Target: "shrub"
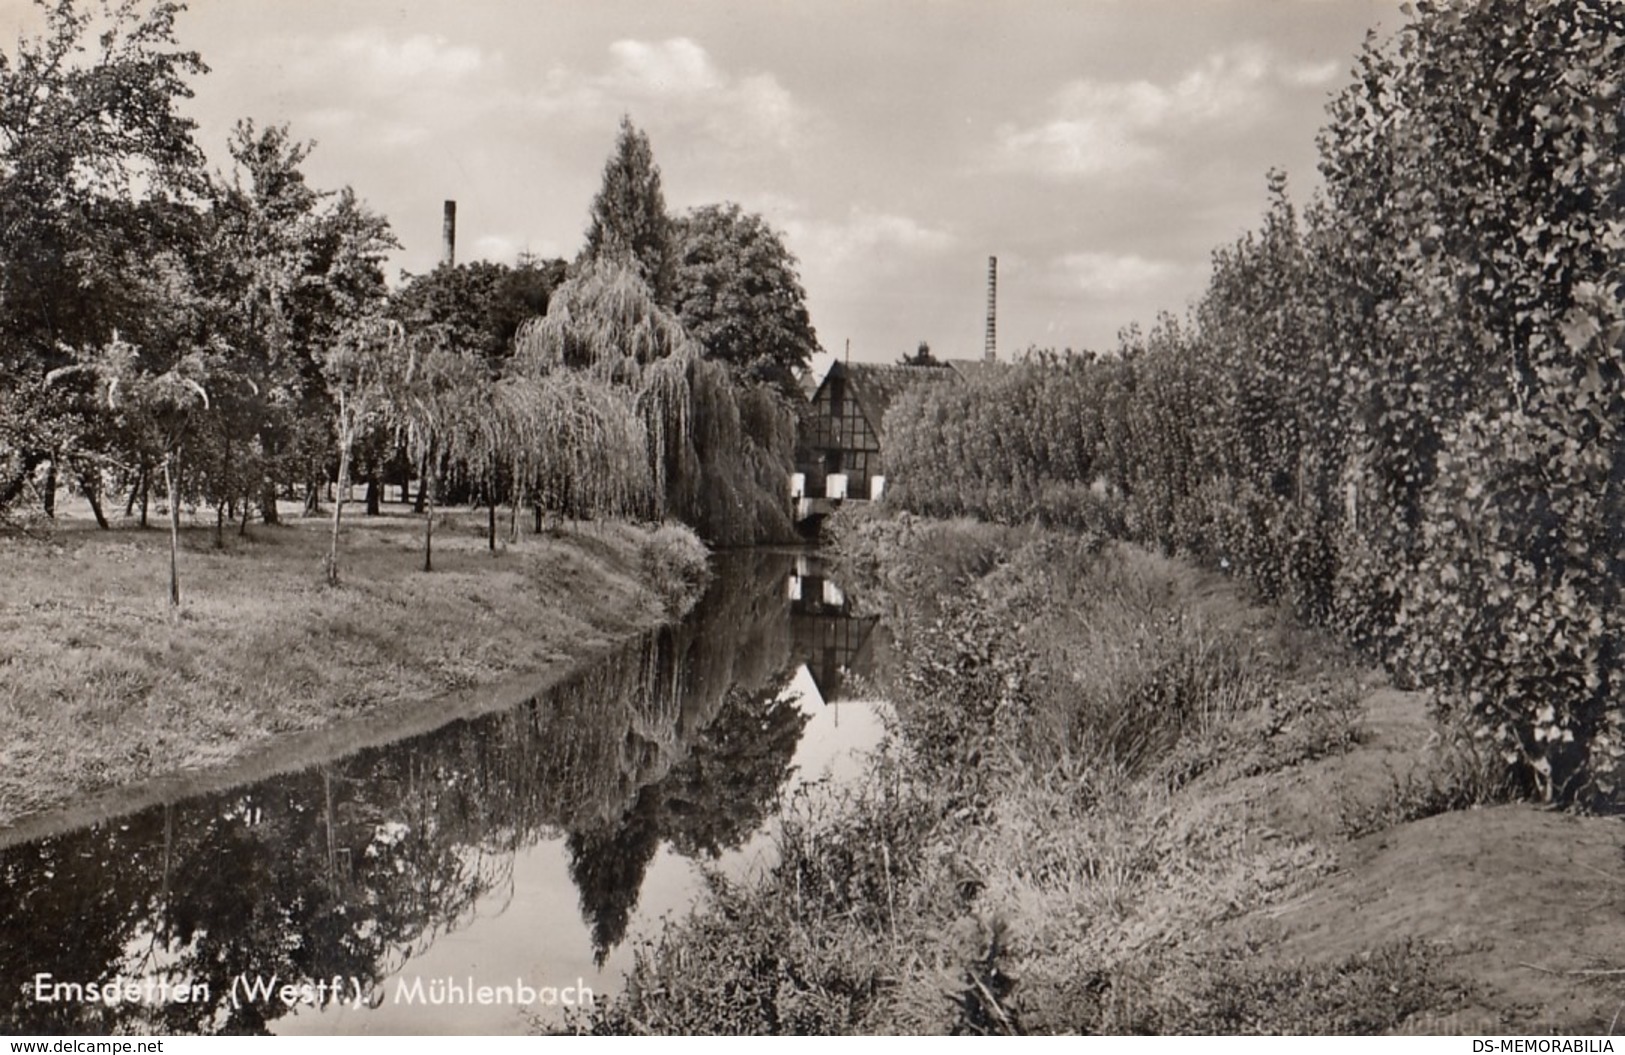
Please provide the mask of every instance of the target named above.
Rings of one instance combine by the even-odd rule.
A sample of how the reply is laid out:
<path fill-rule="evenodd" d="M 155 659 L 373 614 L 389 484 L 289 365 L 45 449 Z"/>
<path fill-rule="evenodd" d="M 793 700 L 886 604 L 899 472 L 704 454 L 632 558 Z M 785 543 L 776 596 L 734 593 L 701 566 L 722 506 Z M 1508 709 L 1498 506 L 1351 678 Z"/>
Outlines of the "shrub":
<path fill-rule="evenodd" d="M 683 613 L 697 601 L 709 578 L 708 552 L 692 530 L 684 526 L 667 523 L 649 532 L 642 545 L 642 568 L 646 580 L 661 598 L 669 614 L 674 617 Z"/>

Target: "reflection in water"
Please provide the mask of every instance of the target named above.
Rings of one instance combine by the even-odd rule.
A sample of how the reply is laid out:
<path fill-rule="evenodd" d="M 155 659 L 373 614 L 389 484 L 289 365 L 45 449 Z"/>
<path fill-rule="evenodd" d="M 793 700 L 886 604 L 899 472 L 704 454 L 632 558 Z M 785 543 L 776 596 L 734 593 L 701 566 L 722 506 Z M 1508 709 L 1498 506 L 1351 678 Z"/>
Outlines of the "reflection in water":
<path fill-rule="evenodd" d="M 428 734 L 234 790 L 188 799 L 0 852 L 0 1029 L 32 1032 L 262 1032 L 295 1006 L 384 1001 L 384 981 L 444 936 L 501 911 L 516 896 L 515 861 L 541 842 L 561 839 L 598 964 L 624 939 L 651 864 L 662 845 L 690 859 L 714 858 L 740 845 L 763 825 L 789 775 L 808 715 L 784 690 L 798 664 L 807 663 L 827 700 L 858 661 L 874 624 L 858 627 L 843 604 L 815 612 L 787 596 L 794 557 L 746 552 L 720 560 L 715 585 L 688 621 L 650 634 L 609 660 L 505 713 L 458 721 Z M 40 1000 L 53 990 L 34 985 L 39 974 L 55 983 L 193 986 L 194 1000 Z M 244 999 L 238 980 L 308 983 L 292 1004 L 265 995 Z"/>
<path fill-rule="evenodd" d="M 805 664 L 823 701 L 830 704 L 846 697 L 848 675 L 869 673 L 877 664 L 875 652 L 885 650 L 877 616 L 857 616 L 850 600 L 838 584 L 825 575 L 823 565 L 813 556 L 799 556 L 787 581 L 786 591 L 791 603 L 790 628 L 794 651 L 799 661 Z"/>

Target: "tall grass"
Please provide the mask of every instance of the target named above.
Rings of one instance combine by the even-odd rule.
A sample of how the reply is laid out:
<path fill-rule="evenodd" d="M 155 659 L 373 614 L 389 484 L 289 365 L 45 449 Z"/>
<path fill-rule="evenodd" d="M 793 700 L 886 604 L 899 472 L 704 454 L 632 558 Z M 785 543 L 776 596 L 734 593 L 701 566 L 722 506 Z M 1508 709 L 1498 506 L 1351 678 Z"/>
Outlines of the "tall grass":
<path fill-rule="evenodd" d="M 710 903 L 646 941 L 625 994 L 578 1024 L 599 1031 L 796 1032 L 1267 1032 L 1382 1031 L 1447 998 L 1449 988 L 1427 946 L 1393 946 L 1333 966 L 1266 962 L 1220 934 L 1226 921 L 1290 898 L 1331 869 L 1335 854 L 1318 836 L 1271 829 L 1259 780 L 1348 750 L 1360 741 L 1359 673 L 1341 652 L 1241 597 L 1233 583 L 1136 548 L 1034 529 L 843 515 L 838 547 L 851 575 L 867 572 L 904 617 L 893 696 L 898 717 L 893 740 L 856 787 L 808 790 L 796 799 L 777 839 L 777 864 L 751 884 L 716 878 Z M 1380 1000 L 1394 986 L 1404 998 Z"/>

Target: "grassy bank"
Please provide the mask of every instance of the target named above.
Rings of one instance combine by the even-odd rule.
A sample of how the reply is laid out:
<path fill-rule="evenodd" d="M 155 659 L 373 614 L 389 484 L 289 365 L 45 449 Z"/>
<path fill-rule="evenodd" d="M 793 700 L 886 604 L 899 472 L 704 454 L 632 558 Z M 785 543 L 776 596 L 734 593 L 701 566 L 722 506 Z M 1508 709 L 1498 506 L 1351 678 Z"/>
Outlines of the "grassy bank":
<path fill-rule="evenodd" d="M 704 549 L 686 528 L 647 529 L 618 523 L 577 525 L 487 552 L 482 515 L 450 513 L 437 519 L 433 573 L 422 573 L 422 519 L 399 513 L 347 520 L 342 555 L 343 585 L 331 589 L 322 582 L 328 523 L 318 518 L 259 528 L 216 551 L 209 527 L 183 531 L 180 563 L 184 605 L 173 613 L 167 603 L 168 533 L 125 529 L 102 533 L 86 522 L 67 520 L 45 538 L 0 538 L 0 564 L 9 580 L 0 604 L 0 728 L 0 825 L 91 791 L 233 762 L 286 734 L 316 729 L 528 672 L 542 680 L 624 637 L 668 619 L 696 599 L 704 574 Z"/>
<path fill-rule="evenodd" d="M 1432 724 L 1420 696 L 1399 692 L 1334 644 L 1249 601 L 1234 582 L 1131 547 L 1036 531 L 902 518 L 849 525 L 840 538 L 849 571 L 875 587 L 899 636 L 897 740 L 859 787 L 791 802 L 775 867 L 745 886 L 715 879 L 712 902 L 647 942 L 626 993 L 583 1025 L 608 1032 L 1404 1032 L 1603 1031 L 1623 999 L 1616 972 L 1625 881 L 1620 824 L 1510 804 L 1473 745 Z"/>

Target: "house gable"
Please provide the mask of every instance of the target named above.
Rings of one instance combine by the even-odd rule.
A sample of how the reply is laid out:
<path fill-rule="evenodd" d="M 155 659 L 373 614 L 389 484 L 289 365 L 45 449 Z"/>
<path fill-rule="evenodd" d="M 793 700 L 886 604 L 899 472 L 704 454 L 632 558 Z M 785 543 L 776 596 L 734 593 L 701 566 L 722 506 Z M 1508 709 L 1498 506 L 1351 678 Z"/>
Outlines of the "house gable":
<path fill-rule="evenodd" d="M 849 478 L 852 497 L 868 497 L 873 477 L 883 475 L 882 456 L 885 415 L 891 404 L 905 391 L 920 384 L 958 380 L 958 374 L 944 366 L 914 366 L 836 363 L 831 366 L 812 397 L 813 411 L 805 447 L 817 454 L 818 464 L 803 466 L 810 482 L 832 473 L 845 473 Z"/>

